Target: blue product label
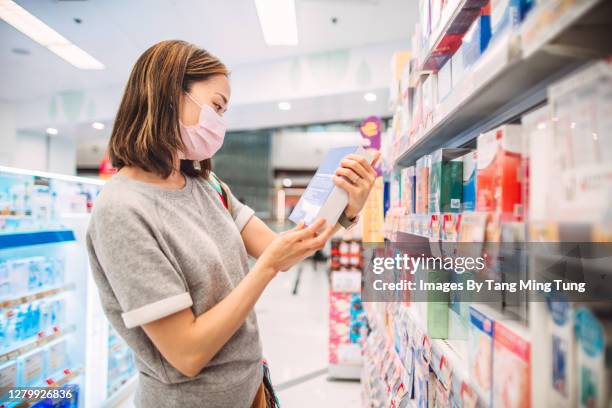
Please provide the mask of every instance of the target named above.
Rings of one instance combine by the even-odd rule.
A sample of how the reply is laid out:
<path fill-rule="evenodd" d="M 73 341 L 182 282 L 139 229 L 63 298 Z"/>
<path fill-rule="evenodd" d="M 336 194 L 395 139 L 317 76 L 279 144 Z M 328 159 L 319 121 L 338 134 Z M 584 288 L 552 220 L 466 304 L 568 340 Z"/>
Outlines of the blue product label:
<path fill-rule="evenodd" d="M 566 341 L 557 336 L 553 335 L 552 338 L 552 382 L 554 389 L 558 391 L 562 396 L 567 396 L 567 361 L 568 345 Z"/>
<path fill-rule="evenodd" d="M 558 326 L 562 326 L 567 323 L 569 318 L 570 306 L 568 302 L 560 298 L 554 299 L 547 297 L 547 303 L 548 309 L 554 322 Z"/>
<path fill-rule="evenodd" d="M 576 310 L 576 327 L 578 339 L 582 349 L 589 357 L 595 357 L 602 353 L 604 346 L 604 337 L 603 328 L 597 317 L 588 309 L 583 307 Z"/>
<path fill-rule="evenodd" d="M 476 195 L 476 169 L 474 168 L 467 181 L 463 186 L 463 201 L 462 205 L 463 207 L 463 211 L 475 211 Z"/>
<path fill-rule="evenodd" d="M 493 320 L 489 318 L 479 311 L 472 307 L 470 307 L 470 321 L 472 325 L 473 325 L 481 331 L 491 337 L 492 337 L 493 333 Z"/>

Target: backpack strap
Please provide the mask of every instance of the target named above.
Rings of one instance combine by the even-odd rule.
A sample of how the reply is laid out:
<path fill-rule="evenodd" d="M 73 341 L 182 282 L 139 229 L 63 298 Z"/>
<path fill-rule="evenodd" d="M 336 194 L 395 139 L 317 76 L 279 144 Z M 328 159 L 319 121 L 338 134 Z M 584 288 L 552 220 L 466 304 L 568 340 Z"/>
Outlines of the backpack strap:
<path fill-rule="evenodd" d="M 229 188 L 218 178 L 214 172 L 210 172 L 209 176 L 207 180 L 209 184 L 217 193 L 224 207 L 231 213 L 231 203 L 229 199 L 229 193 L 228 195 Z"/>

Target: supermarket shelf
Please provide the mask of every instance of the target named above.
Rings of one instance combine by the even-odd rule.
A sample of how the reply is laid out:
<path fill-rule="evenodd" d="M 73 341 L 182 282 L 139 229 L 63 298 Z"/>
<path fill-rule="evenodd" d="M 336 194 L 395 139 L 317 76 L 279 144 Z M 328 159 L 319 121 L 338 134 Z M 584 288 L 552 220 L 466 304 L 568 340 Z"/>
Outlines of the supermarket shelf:
<path fill-rule="evenodd" d="M 21 232 L 0 233 L 0 250 L 10 248 L 23 247 L 35 245 L 58 243 L 75 241 L 76 239 L 73 230 L 41 230 L 43 231 Z"/>
<path fill-rule="evenodd" d="M 28 303 L 48 297 L 54 296 L 61 293 L 73 290 L 76 288 L 75 284 L 69 284 L 67 285 L 37 292 L 30 293 L 10 299 L 7 299 L 0 301 L 0 309 L 4 308 L 8 308 Z"/>
<path fill-rule="evenodd" d="M 79 370 L 72 371 L 67 374 L 59 380 L 54 382 L 47 387 L 54 388 L 61 387 L 69 383 L 80 376 L 84 373 L 84 369 L 77 369 Z M 35 401 L 26 401 L 15 406 L 15 408 L 27 408 L 33 406 L 41 400 L 37 400 Z"/>
<path fill-rule="evenodd" d="M 137 375 L 133 375 L 104 402 L 103 406 L 108 407 L 114 407 L 119 406 L 119 404 L 123 402 L 134 392 L 137 385 L 138 380 Z"/>
<path fill-rule="evenodd" d="M 531 42 L 526 46 L 525 41 L 521 41 L 521 33 L 511 32 L 494 40 L 483 56 L 466 73 L 459 84 L 443 102 L 438 105 L 432 123 L 415 137 L 416 141 L 397 157 L 396 163 L 402 166 L 412 165 L 422 156 L 442 147 L 459 147 L 465 145 L 481 133 L 497 126 L 517 119 L 525 112 L 538 106 L 546 101 L 548 85 L 587 63 L 586 55 L 560 51 L 561 46 L 558 41 L 581 27 L 599 27 L 605 22 L 611 22 L 611 3 L 606 0 L 565 0 L 570 4 L 551 26 L 556 28 L 545 35 L 535 31 L 531 36 L 536 47 Z M 573 49 L 591 49 L 586 35 L 574 40 Z M 544 11 L 536 9 L 528 22 L 538 20 Z M 611 50 L 609 41 L 605 49 Z M 533 31 L 532 25 L 525 26 Z M 557 4 L 561 0 L 551 2 Z"/>
<path fill-rule="evenodd" d="M 445 8 L 439 26 L 430 36 L 431 40 L 425 50 L 424 54 L 421 58 L 421 69 L 426 71 L 430 70 L 435 71 L 439 70 L 450 57 L 460 46 L 462 37 L 468 30 L 473 22 L 480 13 L 481 9 L 487 2 L 486 0 L 457 0 L 452 4 L 448 4 Z"/>
<path fill-rule="evenodd" d="M 0 363 L 14 359 L 33 350 L 49 343 L 52 341 L 76 331 L 76 326 L 70 326 L 63 330 L 60 330 L 50 335 L 34 339 L 14 349 L 4 353 L 0 355 Z"/>

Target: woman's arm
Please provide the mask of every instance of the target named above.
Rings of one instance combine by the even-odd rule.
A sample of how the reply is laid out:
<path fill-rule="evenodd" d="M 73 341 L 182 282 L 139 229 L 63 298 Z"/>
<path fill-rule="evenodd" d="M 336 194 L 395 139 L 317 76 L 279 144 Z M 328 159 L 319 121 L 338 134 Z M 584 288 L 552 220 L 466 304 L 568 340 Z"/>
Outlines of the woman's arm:
<path fill-rule="evenodd" d="M 243 323 L 267 285 L 277 272 L 289 268 L 322 247 L 332 234 L 333 228 L 329 226 L 319 234 L 315 233 L 324 226 L 324 220 L 319 220 L 306 229 L 302 224 L 291 230 L 278 235 L 269 243 L 252 269 L 232 292 L 224 299 L 205 313 L 196 317 L 190 308 L 143 325 L 143 329 L 163 356 L 178 370 L 185 375 L 192 377 L 200 372 L 239 328 Z"/>

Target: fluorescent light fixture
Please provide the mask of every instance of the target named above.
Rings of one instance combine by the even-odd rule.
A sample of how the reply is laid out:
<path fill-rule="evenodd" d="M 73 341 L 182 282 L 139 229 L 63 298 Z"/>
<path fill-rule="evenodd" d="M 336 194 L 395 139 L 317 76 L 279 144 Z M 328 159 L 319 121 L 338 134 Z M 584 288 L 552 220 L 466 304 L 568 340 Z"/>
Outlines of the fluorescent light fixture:
<path fill-rule="evenodd" d="M 91 126 L 95 129 L 98 130 L 102 130 L 106 127 L 105 126 L 103 123 L 99 122 L 93 122 Z"/>
<path fill-rule="evenodd" d="M 364 99 L 369 102 L 373 102 L 377 100 L 377 96 L 375 93 L 369 92 L 364 94 Z"/>
<path fill-rule="evenodd" d="M 280 45 L 289 45 L 294 46 L 298 44 L 298 39 L 297 22 L 295 0 L 255 0 L 255 4 L 264 39 L 267 44 L 271 46 Z"/>
<path fill-rule="evenodd" d="M 288 102 L 279 102 L 278 105 L 278 107 L 280 110 L 287 111 L 291 109 L 291 104 Z"/>
<path fill-rule="evenodd" d="M 45 23 L 11 0 L 0 0 L 0 18 L 36 42 L 45 47 L 72 65 L 80 69 L 105 69 L 104 65 L 86 52 L 75 45 Z"/>
<path fill-rule="evenodd" d="M 46 133 L 49 135 L 57 135 L 59 133 L 58 129 L 50 127 L 46 128 Z"/>

